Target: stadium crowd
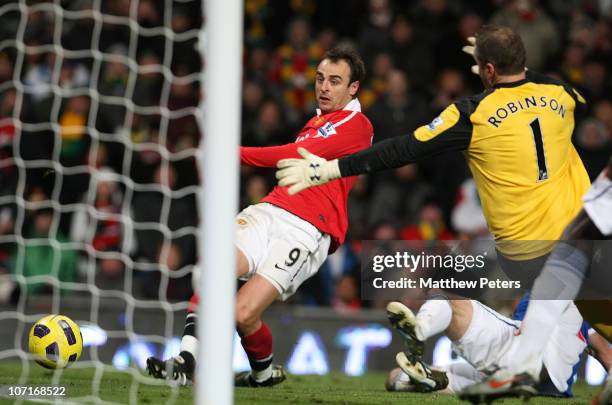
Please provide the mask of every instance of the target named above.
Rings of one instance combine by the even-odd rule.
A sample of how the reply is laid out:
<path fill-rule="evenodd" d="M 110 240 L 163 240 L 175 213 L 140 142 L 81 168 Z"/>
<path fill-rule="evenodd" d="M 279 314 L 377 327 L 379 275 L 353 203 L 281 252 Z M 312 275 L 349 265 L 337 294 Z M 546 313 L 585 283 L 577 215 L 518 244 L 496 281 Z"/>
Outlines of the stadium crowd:
<path fill-rule="evenodd" d="M 27 203 L 24 218 L 19 217 L 16 203 L 0 205 L 0 235 L 23 235 L 26 239 L 50 235 L 60 243 L 85 242 L 100 252 L 124 252 L 134 260 L 136 297 L 187 300 L 192 293 L 188 269 L 196 260 L 195 228 L 197 224 L 195 190 L 199 180 L 193 152 L 202 139 L 195 116 L 200 91 L 197 74 L 202 68 L 195 44 L 201 23 L 199 2 L 174 4 L 171 16 L 160 1 L 141 0 L 132 12 L 128 0 L 103 1 L 103 13 L 120 18 L 136 14 L 141 31 L 133 33 L 127 25 L 108 20 L 59 18 L 50 8 L 29 10 L 24 36 L 25 54 L 14 40 L 22 15 L 16 11 L 6 15 L 0 28 L 0 41 L 13 41 L 0 49 L 0 159 L 7 164 L 0 164 L 0 196 L 21 195 Z M 484 23 L 508 25 L 521 35 L 526 47 L 528 68 L 559 77 L 581 90 L 588 102 L 588 114 L 577 123 L 574 142 L 592 179 L 603 169 L 612 150 L 612 2 L 604 0 L 414 0 L 408 1 L 376 0 L 245 0 L 242 145 L 265 146 L 289 143 L 315 108 L 313 85 L 317 61 L 337 43 L 354 46 L 365 60 L 368 72 L 359 94 L 364 111 L 374 126 L 374 142 L 407 133 L 430 120 L 454 99 L 483 90 L 479 78 L 469 71 L 473 61 L 460 50 Z M 392 171 L 360 178 L 349 198 L 349 231 L 347 243 L 329 258 L 317 275 L 306 283 L 290 302 L 331 306 L 346 312 L 370 304 L 359 301 L 359 241 L 370 239 L 407 239 L 430 240 L 488 237 L 464 159 L 460 153 L 451 153 Z M 11 272 L 25 250 L 24 275 L 50 273 L 52 246 L 33 244 L 20 248 L 9 242 L 0 244 L 0 271 Z M 274 171 L 241 167 L 241 208 L 259 201 L 275 186 Z M 125 263 L 120 256 L 99 255 L 96 265 L 96 282 L 103 288 L 122 288 Z M 64 282 L 85 279 L 88 253 L 62 248 L 59 276 Z M 83 201 L 93 205 L 96 210 L 62 209 L 43 203 L 56 198 L 64 208 Z M 143 35 L 145 30 L 162 26 L 169 16 L 173 35 Z M 88 10 L 91 1 L 62 1 L 67 10 Z M 93 35 L 98 50 L 108 56 L 102 60 L 77 52 L 91 49 Z M 55 159 L 66 169 L 60 172 L 31 162 Z M 29 284 L 29 293 L 45 292 L 45 285 Z M 152 222 L 167 225 L 165 229 L 138 225 Z M 58 54 L 49 44 L 60 45 L 69 52 Z M 132 212 L 131 226 L 119 213 Z M 161 267 L 180 275 L 168 279 Z M 134 58 L 140 69 L 126 63 L 128 56 Z M 185 228 L 171 239 L 163 235 Z M 26 162 L 26 170 L 17 164 L 16 157 Z M 60 44 L 54 31 L 61 24 Z M 55 126 L 22 125 L 53 122 Z M 114 97 L 132 100 L 113 103 Z M 117 174 L 130 176 L 132 184 Z M 157 69 L 163 63 L 170 71 Z"/>

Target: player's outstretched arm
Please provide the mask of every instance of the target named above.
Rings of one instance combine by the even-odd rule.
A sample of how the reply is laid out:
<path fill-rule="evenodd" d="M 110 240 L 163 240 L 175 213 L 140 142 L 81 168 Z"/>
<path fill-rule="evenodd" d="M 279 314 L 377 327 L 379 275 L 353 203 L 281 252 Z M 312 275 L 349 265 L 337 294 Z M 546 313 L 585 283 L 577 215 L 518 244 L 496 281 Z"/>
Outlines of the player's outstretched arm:
<path fill-rule="evenodd" d="M 472 125 L 468 115 L 472 108 L 469 99 L 463 99 L 449 106 L 429 124 L 423 126 L 408 134 L 391 138 L 375 144 L 371 147 L 335 160 L 328 161 L 305 150 L 300 153 L 303 159 L 285 159 L 278 162 L 277 167 L 282 170 L 277 171 L 277 177 L 281 186 L 291 186 L 289 192 L 293 194 L 315 185 L 324 184 L 333 179 L 371 173 L 389 169 L 394 169 L 446 151 L 465 150 L 469 145 L 471 139 Z"/>
<path fill-rule="evenodd" d="M 298 148 L 301 147 L 316 155 L 329 160 L 348 155 L 353 152 L 367 147 L 370 143 L 372 135 L 372 127 L 364 128 L 359 121 L 346 123 L 338 129 L 338 134 L 327 138 L 323 137 L 314 137 L 295 143 L 291 143 L 283 145 L 262 147 L 240 147 L 240 159 L 242 164 L 259 167 L 276 167 L 278 162 L 282 159 L 299 158 Z"/>
<path fill-rule="evenodd" d="M 309 187 L 325 184 L 331 180 L 342 177 L 346 177 L 388 169 L 396 168 L 415 161 L 415 155 L 409 144 L 409 139 L 415 137 L 411 136 L 401 136 L 380 142 L 365 150 L 342 158 L 329 161 L 308 151 L 304 148 L 298 148 L 298 152 L 303 158 L 293 158 L 280 160 L 277 165 L 279 169 L 276 174 L 280 186 L 290 186 L 289 193 L 295 194 Z"/>
<path fill-rule="evenodd" d="M 277 171 L 276 176 L 281 186 L 290 186 L 289 193 L 294 194 L 313 186 L 324 184 L 336 178 L 353 176 L 397 168 L 424 158 L 449 150 L 464 150 L 469 142 L 469 136 L 448 131 L 437 135 L 439 136 L 423 141 L 418 140 L 413 133 L 396 137 L 377 143 L 369 148 L 341 158 L 329 161 L 311 153 L 303 148 L 297 149 L 304 159 L 284 159 L 279 161 L 277 167 L 281 170 Z"/>

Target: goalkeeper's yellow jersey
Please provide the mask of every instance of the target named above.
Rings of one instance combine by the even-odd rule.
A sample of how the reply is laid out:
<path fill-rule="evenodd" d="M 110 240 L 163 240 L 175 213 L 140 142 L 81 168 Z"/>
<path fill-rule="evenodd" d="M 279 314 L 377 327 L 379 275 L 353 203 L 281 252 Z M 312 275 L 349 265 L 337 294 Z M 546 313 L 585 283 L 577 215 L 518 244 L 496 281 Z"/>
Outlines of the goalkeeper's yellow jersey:
<path fill-rule="evenodd" d="M 582 205 L 581 198 L 590 185 L 589 177 L 571 141 L 575 123 L 575 112 L 586 104 L 581 95 L 563 82 L 539 75 L 529 74 L 525 80 L 496 86 L 479 95 L 453 104 L 431 123 L 416 130 L 414 136 L 419 143 L 443 143 L 464 140 L 464 153 L 475 180 L 486 219 L 500 251 L 510 258 L 518 260 L 530 259 L 549 252 L 554 240 L 558 239 L 565 227 L 579 211 Z M 537 241 L 526 244 L 509 243 L 522 240 Z"/>

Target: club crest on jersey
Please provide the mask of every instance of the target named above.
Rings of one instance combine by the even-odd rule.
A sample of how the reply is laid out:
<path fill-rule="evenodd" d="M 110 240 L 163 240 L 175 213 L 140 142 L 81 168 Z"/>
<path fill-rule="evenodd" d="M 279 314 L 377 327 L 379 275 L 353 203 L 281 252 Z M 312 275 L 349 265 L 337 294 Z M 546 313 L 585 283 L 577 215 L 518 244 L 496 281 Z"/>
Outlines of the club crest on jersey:
<path fill-rule="evenodd" d="M 432 131 L 433 131 L 439 126 L 443 123 L 443 119 L 439 116 L 432 121 L 432 122 L 428 124 L 428 128 Z"/>
<path fill-rule="evenodd" d="M 325 119 L 326 118 L 318 116 L 320 117 L 316 117 L 312 123 L 313 128 L 314 127 L 317 127 L 321 125 L 325 122 Z"/>
<path fill-rule="evenodd" d="M 336 134 L 335 128 L 333 126 L 330 122 L 327 122 L 326 124 L 321 127 L 317 130 L 318 134 L 314 137 L 322 137 L 326 138 L 332 135 Z"/>

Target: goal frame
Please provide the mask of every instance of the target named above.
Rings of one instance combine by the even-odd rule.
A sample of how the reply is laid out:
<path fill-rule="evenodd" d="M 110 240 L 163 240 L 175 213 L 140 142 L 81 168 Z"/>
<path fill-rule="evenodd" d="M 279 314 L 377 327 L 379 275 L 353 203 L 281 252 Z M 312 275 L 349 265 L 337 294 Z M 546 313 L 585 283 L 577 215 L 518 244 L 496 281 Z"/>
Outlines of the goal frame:
<path fill-rule="evenodd" d="M 235 271 L 236 263 L 234 243 L 235 233 L 234 217 L 238 206 L 238 184 L 239 176 L 238 147 L 240 140 L 241 112 L 240 108 L 242 65 L 243 4 L 241 0 L 206 0 L 203 7 L 204 21 L 199 43 L 201 52 L 205 59 L 202 80 L 204 92 L 200 106 L 203 125 L 203 139 L 200 150 L 202 174 L 202 186 L 200 190 L 200 200 L 203 224 L 199 242 L 201 259 L 200 263 L 202 274 L 199 281 L 198 335 L 201 339 L 198 353 L 195 403 L 226 405 L 233 403 L 233 375 L 232 362 L 235 296 Z"/>

